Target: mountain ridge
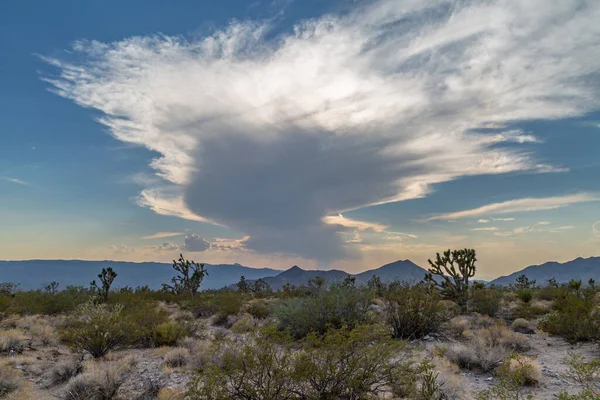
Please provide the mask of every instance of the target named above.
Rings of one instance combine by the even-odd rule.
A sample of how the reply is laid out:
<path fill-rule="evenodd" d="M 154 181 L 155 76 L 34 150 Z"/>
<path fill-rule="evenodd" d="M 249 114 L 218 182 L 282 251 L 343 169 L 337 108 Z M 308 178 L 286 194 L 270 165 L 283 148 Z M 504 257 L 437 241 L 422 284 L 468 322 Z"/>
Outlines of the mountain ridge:
<path fill-rule="evenodd" d="M 572 260 L 564 262 L 550 261 L 536 265 L 532 265 L 508 275 L 499 277 L 489 282 L 491 284 L 506 286 L 515 281 L 517 277 L 524 274 L 530 279 L 536 280 L 538 285 L 545 285 L 550 278 L 555 278 L 558 283 L 565 283 L 572 279 L 579 279 L 586 283 L 590 278 L 600 282 L 600 256 L 587 257 L 589 258 L 578 257 Z"/>

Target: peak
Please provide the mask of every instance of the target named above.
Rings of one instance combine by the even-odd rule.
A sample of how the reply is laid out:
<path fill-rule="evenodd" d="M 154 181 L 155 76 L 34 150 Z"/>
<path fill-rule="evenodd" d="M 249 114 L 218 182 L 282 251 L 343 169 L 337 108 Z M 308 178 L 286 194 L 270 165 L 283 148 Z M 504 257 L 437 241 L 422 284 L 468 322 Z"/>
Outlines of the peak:
<path fill-rule="evenodd" d="M 296 265 L 292 266 L 294 267 L 292 267 L 287 271 L 304 271 L 301 268 Z"/>

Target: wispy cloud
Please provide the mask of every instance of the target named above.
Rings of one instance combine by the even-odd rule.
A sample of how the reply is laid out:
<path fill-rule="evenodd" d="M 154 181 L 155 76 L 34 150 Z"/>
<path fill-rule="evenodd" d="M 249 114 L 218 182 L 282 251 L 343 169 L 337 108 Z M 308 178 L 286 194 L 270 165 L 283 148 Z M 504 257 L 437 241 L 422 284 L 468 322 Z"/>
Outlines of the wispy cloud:
<path fill-rule="evenodd" d="M 118 140 L 147 147 L 161 155 L 150 164 L 164 182 L 142 190 L 138 204 L 164 215 L 225 225 L 251 237 L 245 245 L 259 253 L 273 252 L 325 259 L 345 256 L 344 247 L 334 226 L 322 222 L 325 216 L 370 205 L 424 197 L 432 191 L 433 185 L 466 176 L 517 172 L 557 172 L 565 169 L 537 161 L 530 145 L 538 139 L 511 127 L 514 121 L 563 118 L 581 115 L 600 107 L 600 93 L 589 82 L 589 74 L 597 71 L 600 58 L 600 3 L 483 0 L 452 2 L 381 0 L 357 5 L 355 10 L 340 16 L 331 15 L 300 22 L 291 30 L 274 37 L 271 25 L 257 22 L 231 23 L 227 28 L 196 40 L 165 36 L 134 37 L 111 43 L 77 41 L 70 60 L 44 59 L 58 68 L 59 76 L 47 79 L 57 94 L 104 113 L 101 120 Z"/>
<path fill-rule="evenodd" d="M 476 222 L 481 223 L 487 223 L 490 221 L 487 219 L 480 219 Z"/>
<path fill-rule="evenodd" d="M 470 229 L 473 231 L 497 231 L 500 229 L 496 227 L 484 227 L 482 228 L 476 228 Z"/>
<path fill-rule="evenodd" d="M 24 181 L 16 178 L 6 177 L 2 177 L 4 180 L 17 184 L 25 186 L 30 186 L 30 183 Z"/>
<path fill-rule="evenodd" d="M 513 221 L 516 219 L 513 217 L 509 217 L 507 218 L 492 218 L 492 220 L 497 221 Z"/>
<path fill-rule="evenodd" d="M 429 220 L 434 220 L 457 219 L 490 214 L 496 214 L 537 211 L 554 209 L 567 206 L 572 204 L 588 202 L 600 201 L 600 196 L 594 194 L 584 193 L 579 194 L 542 198 L 527 198 L 511 200 L 487 205 L 473 209 L 443 214 L 437 215 L 429 218 Z"/>
<path fill-rule="evenodd" d="M 181 232 L 157 232 L 157 233 L 143 237 L 143 239 L 156 239 L 165 238 L 183 235 L 185 233 Z"/>
<path fill-rule="evenodd" d="M 365 230 L 371 230 L 375 232 L 382 232 L 386 230 L 387 226 L 381 224 L 363 221 L 356 220 L 345 217 L 341 214 L 333 216 L 327 216 L 323 218 L 323 222 L 330 225 L 338 225 L 343 227 L 356 229 L 360 231 Z"/>
<path fill-rule="evenodd" d="M 551 223 L 547 221 L 542 221 L 537 223 L 539 224 L 537 225 L 548 225 Z"/>

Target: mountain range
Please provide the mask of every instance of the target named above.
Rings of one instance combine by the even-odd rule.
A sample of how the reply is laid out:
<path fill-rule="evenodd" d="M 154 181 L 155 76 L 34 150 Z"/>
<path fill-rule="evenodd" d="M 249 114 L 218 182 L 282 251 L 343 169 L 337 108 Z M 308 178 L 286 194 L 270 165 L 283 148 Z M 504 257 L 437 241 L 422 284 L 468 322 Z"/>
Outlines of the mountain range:
<path fill-rule="evenodd" d="M 535 280 L 538 286 L 544 286 L 550 278 L 555 278 L 558 283 L 565 283 L 572 279 L 581 280 L 585 283 L 591 278 L 600 283 L 600 257 L 596 257 L 582 258 L 580 257 L 573 260 L 562 263 L 552 261 L 539 265 L 534 265 L 513 273 L 509 275 L 500 277 L 488 283 L 505 286 L 514 283 L 517 277 L 523 274 L 529 278 Z"/>
<path fill-rule="evenodd" d="M 154 289 L 160 288 L 162 283 L 169 283 L 174 272 L 170 263 L 141 262 L 67 260 L 25 260 L 23 261 L 0 261 L 0 282 L 12 282 L 20 284 L 20 288 L 26 290 L 40 288 L 52 281 L 58 281 L 61 288 L 71 285 L 87 285 L 96 278 L 102 268 L 111 267 L 117 272 L 118 276 L 114 284 L 115 288 L 127 286 L 133 287 L 146 285 Z M 422 280 L 426 271 L 409 260 L 400 260 L 381 267 L 353 275 L 341 270 L 304 270 L 297 266 L 284 271 L 267 268 L 252 268 L 237 264 L 204 265 L 208 272 L 202 283 L 201 289 L 219 289 L 225 287 L 234 287 L 242 275 L 250 282 L 262 278 L 274 289 L 279 289 L 287 283 L 299 286 L 318 276 L 322 277 L 329 283 L 344 280 L 348 275 L 355 276 L 357 285 L 365 284 L 374 275 L 379 276 L 383 282 L 388 283 L 396 280 L 415 282 Z M 576 258 L 566 263 L 550 262 L 539 265 L 530 266 L 524 269 L 493 280 L 488 284 L 507 285 L 515 281 L 519 275 L 524 274 L 530 279 L 535 279 L 539 285 L 544 285 L 552 276 L 560 283 L 567 282 L 571 279 L 580 279 L 585 283 L 591 278 L 600 283 L 600 257 Z"/>

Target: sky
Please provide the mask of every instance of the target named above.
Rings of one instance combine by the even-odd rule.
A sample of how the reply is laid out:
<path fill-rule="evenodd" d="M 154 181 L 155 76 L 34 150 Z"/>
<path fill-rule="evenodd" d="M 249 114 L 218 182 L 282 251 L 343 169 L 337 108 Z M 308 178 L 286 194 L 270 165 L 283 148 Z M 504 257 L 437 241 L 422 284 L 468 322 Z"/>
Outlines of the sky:
<path fill-rule="evenodd" d="M 253 267 L 342 269 L 355 273 L 407 258 L 425 267 L 428 259 L 447 248 L 475 248 L 478 255 L 478 278 L 488 279 L 551 260 L 563 261 L 600 254 L 600 2 L 589 0 L 485 0 L 457 1 L 429 0 L 284 0 L 248 1 L 70 0 L 53 1 L 5 0 L 0 5 L 0 259 L 74 259 L 148 261 L 170 261 L 179 254 L 206 263 L 238 263 Z"/>

